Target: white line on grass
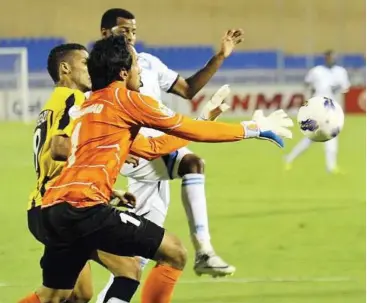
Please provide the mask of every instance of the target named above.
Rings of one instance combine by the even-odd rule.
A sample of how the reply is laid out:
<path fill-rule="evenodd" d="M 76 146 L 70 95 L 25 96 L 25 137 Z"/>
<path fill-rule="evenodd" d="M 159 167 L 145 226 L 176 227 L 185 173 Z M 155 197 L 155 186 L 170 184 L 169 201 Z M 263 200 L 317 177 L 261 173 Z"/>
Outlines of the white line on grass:
<path fill-rule="evenodd" d="M 352 277 L 332 276 L 330 277 L 266 277 L 244 278 L 233 278 L 229 277 L 227 278 L 202 278 L 183 280 L 178 281 L 181 284 L 206 284 L 219 283 L 238 284 L 261 283 L 305 283 L 310 282 L 323 283 L 340 282 L 344 282 L 353 281 Z M 9 284 L 0 282 L 0 287 L 24 287 L 29 285 L 23 285 Z M 95 284 L 100 285 L 105 285 L 106 281 L 99 281 Z"/>
<path fill-rule="evenodd" d="M 179 281 L 179 283 L 184 284 L 194 284 L 199 283 L 203 284 L 218 283 L 240 284 L 257 283 L 292 283 L 315 282 L 343 282 L 352 281 L 353 279 L 349 277 L 260 277 L 256 278 L 210 278 L 183 280 Z"/>

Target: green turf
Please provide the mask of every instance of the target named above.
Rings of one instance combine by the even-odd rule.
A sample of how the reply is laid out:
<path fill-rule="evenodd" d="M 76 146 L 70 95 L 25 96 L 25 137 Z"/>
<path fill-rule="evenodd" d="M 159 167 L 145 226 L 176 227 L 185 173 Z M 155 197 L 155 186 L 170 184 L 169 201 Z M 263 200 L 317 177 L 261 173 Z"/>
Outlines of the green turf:
<path fill-rule="evenodd" d="M 192 270 L 193 253 L 188 236 L 188 231 L 179 193 L 180 181 L 173 182 L 172 201 L 166 227 L 182 238 L 189 249 L 189 261 L 182 279 L 182 283 L 178 285 L 173 302 L 210 303 L 228 302 L 325 303 L 348 303 L 365 302 L 365 152 L 366 138 L 364 117 L 348 117 L 344 130 L 340 136 L 340 164 L 346 174 L 339 176 L 329 175 L 325 172 L 323 144 L 316 144 L 301 158 L 295 162 L 293 170 L 285 173 L 282 166 L 282 151 L 269 143 L 255 141 L 216 145 L 192 144 L 191 148 L 206 160 L 207 192 L 212 236 L 217 252 L 237 267 L 235 276 L 224 280 L 195 277 Z M 40 284 L 40 272 L 38 264 L 42 249 L 28 232 L 26 224 L 26 200 L 35 182 L 32 166 L 32 128 L 18 124 L 2 123 L 0 127 L 2 172 L 0 176 L 1 191 L 0 273 L 0 303 L 13 303 Z M 108 275 L 104 270 L 95 265 L 93 271 L 96 290 L 100 289 Z M 296 130 L 297 139 L 288 143 L 287 150 L 295 144 L 300 135 Z"/>

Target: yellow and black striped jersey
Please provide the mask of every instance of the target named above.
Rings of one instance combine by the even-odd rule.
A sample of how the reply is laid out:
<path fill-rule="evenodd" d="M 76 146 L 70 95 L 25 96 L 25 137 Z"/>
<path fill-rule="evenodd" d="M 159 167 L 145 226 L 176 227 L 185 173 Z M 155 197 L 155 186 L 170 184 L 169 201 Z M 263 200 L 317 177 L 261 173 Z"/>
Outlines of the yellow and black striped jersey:
<path fill-rule="evenodd" d="M 81 91 L 62 87 L 56 87 L 40 113 L 37 120 L 33 138 L 34 166 L 37 177 L 37 184 L 35 190 L 33 190 L 29 198 L 28 209 L 42 205 L 42 198 L 47 188 L 53 183 L 55 179 L 60 173 L 65 163 L 64 161 L 56 161 L 51 158 L 51 140 L 53 136 L 60 135 L 65 135 L 70 137 L 73 127 L 73 120 L 70 118 L 69 111 L 74 105 L 80 106 L 84 101 L 85 97 Z"/>

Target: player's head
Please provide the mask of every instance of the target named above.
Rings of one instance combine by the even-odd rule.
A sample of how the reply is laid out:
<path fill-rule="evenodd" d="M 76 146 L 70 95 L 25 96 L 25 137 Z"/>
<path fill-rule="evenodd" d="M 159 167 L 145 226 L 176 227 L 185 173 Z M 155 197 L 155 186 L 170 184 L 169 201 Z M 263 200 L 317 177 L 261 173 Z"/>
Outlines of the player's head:
<path fill-rule="evenodd" d="M 117 81 L 121 81 L 125 83 L 127 88 L 138 92 L 141 85 L 140 76 L 140 69 L 137 64 L 137 60 L 135 52 L 126 40 L 124 36 L 115 36 L 113 35 L 96 42 L 91 51 L 88 61 L 88 67 L 92 83 L 92 89 L 93 91 L 105 88 L 106 87 L 113 82 Z"/>
<path fill-rule="evenodd" d="M 56 84 L 69 87 L 69 88 L 78 89 L 84 92 L 90 90 L 91 86 L 90 76 L 89 75 L 87 65 L 87 60 L 89 55 L 86 49 L 83 45 L 72 43 L 63 44 L 56 47 L 51 50 L 48 58 L 47 67 L 49 74 L 54 82 Z"/>
<path fill-rule="evenodd" d="M 335 65 L 336 61 L 336 56 L 334 51 L 332 50 L 328 50 L 324 52 L 325 60 L 325 64 L 330 67 L 334 65 Z"/>
<path fill-rule="evenodd" d="M 106 11 L 103 15 L 101 21 L 101 28 L 100 26 L 102 37 L 105 38 L 114 35 L 118 36 L 120 35 L 124 35 L 130 44 L 135 45 L 136 39 L 136 23 L 135 16 L 130 12 L 126 10 L 117 8 L 113 8 Z"/>

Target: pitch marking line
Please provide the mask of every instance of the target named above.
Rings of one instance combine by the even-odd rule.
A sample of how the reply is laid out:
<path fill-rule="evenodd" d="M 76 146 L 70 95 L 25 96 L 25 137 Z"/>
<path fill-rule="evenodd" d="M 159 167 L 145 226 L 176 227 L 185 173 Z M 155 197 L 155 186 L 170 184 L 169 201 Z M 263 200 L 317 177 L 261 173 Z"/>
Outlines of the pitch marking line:
<path fill-rule="evenodd" d="M 179 281 L 180 284 L 195 284 L 197 283 L 202 284 L 219 283 L 238 284 L 261 283 L 294 283 L 317 282 L 323 282 L 321 283 L 330 282 L 343 282 L 352 281 L 353 279 L 349 277 L 260 277 L 258 278 L 215 278 L 217 279 L 212 278 L 208 279 L 208 278 L 201 279 L 183 280 Z"/>
<path fill-rule="evenodd" d="M 311 282 L 322 283 L 343 282 L 354 281 L 351 277 L 334 276 L 336 277 L 329 276 L 331 277 L 267 277 L 245 278 L 204 278 L 184 280 L 179 281 L 179 284 L 208 284 L 219 283 L 236 284 L 265 283 L 304 283 Z M 27 286 L 25 285 L 13 285 L 2 282 L 0 282 L 0 287 L 6 287 Z M 98 281 L 97 284 L 100 285 L 105 285 L 106 282 Z"/>

